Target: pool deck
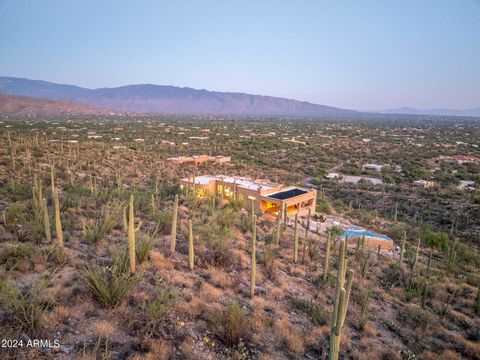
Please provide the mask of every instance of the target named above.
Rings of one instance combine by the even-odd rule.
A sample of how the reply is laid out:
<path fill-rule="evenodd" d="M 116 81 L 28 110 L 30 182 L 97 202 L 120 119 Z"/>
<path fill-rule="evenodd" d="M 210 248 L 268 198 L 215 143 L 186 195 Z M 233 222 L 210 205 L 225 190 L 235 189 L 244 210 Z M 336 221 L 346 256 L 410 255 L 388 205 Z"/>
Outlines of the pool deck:
<path fill-rule="evenodd" d="M 331 216 L 328 215 L 325 222 L 321 222 L 311 219 L 310 223 L 310 227 L 313 232 L 324 233 L 330 228 L 334 226 L 339 226 L 345 230 L 346 232 L 343 237 L 346 238 L 349 244 L 356 244 L 358 238 L 365 236 L 365 245 L 376 249 L 380 246 L 381 250 L 392 250 L 395 245 L 392 239 L 385 235 L 376 233 L 360 226 L 352 224 L 346 220 Z M 302 220 L 305 227 L 306 220 Z"/>

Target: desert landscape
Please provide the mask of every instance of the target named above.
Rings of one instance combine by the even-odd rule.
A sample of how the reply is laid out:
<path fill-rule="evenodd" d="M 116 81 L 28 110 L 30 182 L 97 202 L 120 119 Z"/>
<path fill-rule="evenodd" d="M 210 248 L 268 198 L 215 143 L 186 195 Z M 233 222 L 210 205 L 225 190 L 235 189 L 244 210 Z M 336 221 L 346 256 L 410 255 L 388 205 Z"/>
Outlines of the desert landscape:
<path fill-rule="evenodd" d="M 476 188 L 461 188 L 461 181 L 479 179 L 479 126 L 469 121 L 450 123 L 410 119 L 392 124 L 334 121 L 166 116 L 100 117 L 3 117 L 1 123 L 1 281 L 0 294 L 2 339 L 17 339 L 25 344 L 31 339 L 58 339 L 60 345 L 49 348 L 2 347 L 2 358 L 167 359 L 251 359 L 328 358 L 334 306 L 340 307 L 339 278 L 348 293 L 339 344 L 340 358 L 365 359 L 372 354 L 381 359 L 444 359 L 479 358 L 479 200 Z M 278 219 L 227 196 L 180 188 L 180 180 L 206 174 L 240 176 L 317 190 L 316 210 L 307 226 L 305 214 Z M 198 154 L 229 155 L 231 162 L 176 163 L 168 158 Z M 369 233 L 385 235 L 395 246 L 384 250 L 368 244 Z M 377 186 L 365 179 L 355 183 L 326 178 L 331 173 L 381 179 Z M 348 225 L 367 228 L 365 235 L 348 238 Z M 362 164 L 382 163 L 382 171 L 362 170 Z M 432 187 L 413 184 L 422 178 L 434 182 Z M 468 162 L 451 160 L 461 154 Z"/>
<path fill-rule="evenodd" d="M 104 0 L 62 1 L 0 0 L 0 360 L 480 360 L 480 41 L 480 0 L 328 1 L 254 0 L 231 1 L 207 0 Z"/>

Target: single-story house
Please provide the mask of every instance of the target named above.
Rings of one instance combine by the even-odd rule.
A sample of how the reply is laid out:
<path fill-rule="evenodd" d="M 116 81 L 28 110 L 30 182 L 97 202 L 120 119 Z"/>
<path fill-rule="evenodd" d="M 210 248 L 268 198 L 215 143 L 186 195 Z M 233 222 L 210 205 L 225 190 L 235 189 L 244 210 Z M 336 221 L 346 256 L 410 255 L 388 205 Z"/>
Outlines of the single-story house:
<path fill-rule="evenodd" d="M 224 202 L 235 201 L 240 201 L 245 208 L 254 208 L 268 214 L 277 215 L 279 211 L 282 219 L 286 208 L 287 217 L 295 214 L 306 215 L 309 208 L 312 214 L 315 213 L 317 192 L 316 190 L 293 186 L 286 186 L 264 180 L 254 180 L 244 177 L 219 175 L 215 176 L 204 175 L 202 176 L 185 178 L 180 180 L 180 186 L 183 191 L 192 191 L 195 183 L 195 191 L 197 195 L 201 197 L 209 195 L 220 196 Z"/>

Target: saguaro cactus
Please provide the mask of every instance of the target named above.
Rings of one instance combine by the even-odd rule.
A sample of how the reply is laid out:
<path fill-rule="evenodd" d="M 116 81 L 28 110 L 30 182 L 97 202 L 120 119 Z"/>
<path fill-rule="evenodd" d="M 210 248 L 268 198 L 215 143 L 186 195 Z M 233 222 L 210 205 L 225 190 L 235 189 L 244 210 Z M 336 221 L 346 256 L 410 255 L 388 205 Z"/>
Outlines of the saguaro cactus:
<path fill-rule="evenodd" d="M 255 201 L 253 198 L 251 201 L 251 220 L 252 226 L 253 228 L 253 224 L 255 215 Z"/>
<path fill-rule="evenodd" d="M 402 238 L 401 249 L 399 260 L 400 267 L 403 262 L 405 249 L 406 243 L 406 232 L 405 230 Z"/>
<path fill-rule="evenodd" d="M 51 182 L 51 187 L 52 197 L 54 196 L 55 190 L 55 173 L 54 164 L 52 164 L 50 168 Z"/>
<path fill-rule="evenodd" d="M 324 264 L 323 275 L 323 281 L 325 282 L 327 280 L 329 272 L 330 251 L 331 245 L 331 236 L 330 232 L 328 232 L 326 245 L 325 252 Z"/>
<path fill-rule="evenodd" d="M 342 239 L 340 242 L 340 250 L 338 267 L 337 272 L 337 281 L 334 301 L 333 306 L 331 326 L 330 337 L 330 354 L 329 359 L 334 360 L 338 360 L 341 334 L 345 319 L 350 295 L 353 278 L 353 270 L 349 270 L 346 276 L 347 280 L 346 289 L 345 287 L 346 261 L 345 257 L 346 251 L 346 240 Z"/>
<path fill-rule="evenodd" d="M 135 255 L 136 257 L 135 244 L 135 239 L 134 216 L 134 198 L 133 194 L 130 195 L 129 210 L 128 235 L 129 258 L 130 262 L 130 274 L 134 274 L 136 270 L 136 262 Z"/>
<path fill-rule="evenodd" d="M 171 235 L 170 250 L 172 254 L 174 254 L 176 249 L 177 226 L 178 208 L 178 194 L 176 194 L 175 197 L 173 211 L 172 222 Z"/>
<path fill-rule="evenodd" d="M 151 203 L 152 213 L 154 213 L 156 211 L 155 196 L 152 192 L 151 197 Z"/>
<path fill-rule="evenodd" d="M 47 241 L 51 242 L 51 236 L 50 223 L 48 211 L 47 203 L 45 198 L 42 199 L 43 212 L 44 220 L 44 224 L 45 234 Z"/>
<path fill-rule="evenodd" d="M 15 152 L 14 146 L 11 146 L 11 155 L 12 169 L 14 173 L 16 171 L 16 167 Z"/>
<path fill-rule="evenodd" d="M 309 230 L 310 226 L 310 223 L 311 209 L 309 208 L 308 207 L 306 224 L 305 231 L 305 237 L 303 241 L 302 252 L 302 264 L 305 263 L 306 251 L 308 239 Z"/>
<path fill-rule="evenodd" d="M 254 215 L 252 227 L 252 237 L 251 258 L 251 272 L 250 293 L 250 297 L 253 297 L 255 292 L 256 270 L 256 225 L 257 217 L 258 216 Z"/>
<path fill-rule="evenodd" d="M 418 260 L 419 253 L 420 247 L 420 238 L 417 239 L 417 244 L 416 249 L 413 260 L 411 264 L 411 272 L 413 273 L 415 270 Z"/>
<path fill-rule="evenodd" d="M 188 224 L 189 228 L 189 237 L 188 235 L 189 241 L 189 266 L 192 271 L 194 268 L 194 246 L 193 231 L 192 220 L 189 220 Z"/>
<path fill-rule="evenodd" d="M 64 245 L 63 236 L 63 232 L 61 222 L 60 212 L 59 199 L 58 193 L 56 190 L 54 193 L 54 198 L 55 218 L 55 226 L 56 236 L 58 241 L 58 245 L 61 247 L 65 246 Z"/>
<path fill-rule="evenodd" d="M 294 263 L 297 263 L 298 259 L 298 213 L 295 214 L 294 225 Z"/>
<path fill-rule="evenodd" d="M 280 209 L 277 213 L 276 226 L 275 241 L 276 245 L 279 245 L 280 241 L 280 220 L 281 214 Z"/>

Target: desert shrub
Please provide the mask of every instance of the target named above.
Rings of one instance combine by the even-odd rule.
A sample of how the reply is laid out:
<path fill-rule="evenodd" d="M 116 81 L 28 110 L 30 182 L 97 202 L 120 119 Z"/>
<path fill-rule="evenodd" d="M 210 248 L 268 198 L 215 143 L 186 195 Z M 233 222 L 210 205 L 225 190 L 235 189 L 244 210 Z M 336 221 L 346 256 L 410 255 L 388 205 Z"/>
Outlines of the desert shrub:
<path fill-rule="evenodd" d="M 333 210 L 332 206 L 327 198 L 323 196 L 321 196 L 317 198 L 317 211 L 328 214 L 330 214 L 334 211 Z"/>
<path fill-rule="evenodd" d="M 96 265 L 86 265 L 83 272 L 85 278 L 84 280 L 87 287 L 91 292 L 95 298 L 108 307 L 113 307 L 121 303 L 128 295 L 130 291 L 137 282 L 137 278 L 135 275 L 131 275 L 127 272 L 128 266 L 128 261 L 124 261 L 124 256 L 119 256 L 114 263 L 112 267 L 103 267 Z"/>
<path fill-rule="evenodd" d="M 15 283 L 7 281 L 0 281 L 0 303 L 5 311 L 7 316 L 7 320 L 12 328 L 19 332 L 25 332 L 33 336 L 38 335 L 42 329 L 45 312 L 51 307 L 53 301 L 49 301 L 45 302 L 41 297 L 42 290 L 49 286 L 53 277 L 53 273 L 48 275 L 42 275 L 38 281 L 31 287 L 26 289 L 22 289 Z"/>
<path fill-rule="evenodd" d="M 172 289 L 165 285 L 162 285 L 158 290 L 157 288 L 153 296 L 150 300 L 143 302 L 140 306 L 142 313 L 146 323 L 146 327 L 151 331 L 155 331 L 155 330 L 162 322 L 166 316 L 172 309 L 179 299 L 179 295 L 175 289 Z"/>
<path fill-rule="evenodd" d="M 218 210 L 214 213 L 214 217 L 213 221 L 217 223 L 220 228 L 225 229 L 232 230 L 237 220 L 237 213 L 234 208 L 230 207 L 226 207 Z"/>
<path fill-rule="evenodd" d="M 60 247 L 56 245 L 51 245 L 44 248 L 42 249 L 45 259 L 50 262 L 56 267 L 60 267 L 64 265 L 68 260 L 69 258 L 64 248 Z"/>
<path fill-rule="evenodd" d="M 110 204 L 103 207 L 102 212 L 100 218 L 95 220 L 91 220 L 84 224 L 84 235 L 87 243 L 92 244 L 97 242 L 105 237 L 113 228 L 117 223 L 120 215 L 122 211 L 122 206 L 119 202 L 114 204 Z"/>
<path fill-rule="evenodd" d="M 404 311 L 400 311 L 397 316 L 397 320 L 403 324 L 407 324 L 415 328 L 425 329 L 433 325 L 435 320 L 433 315 L 428 311 L 424 310 L 420 307 L 416 305 L 411 305 L 406 307 Z"/>
<path fill-rule="evenodd" d="M 294 308 L 301 311 L 307 315 L 314 325 L 323 325 L 327 324 L 328 320 L 328 316 L 322 309 L 319 305 L 312 300 L 298 298 L 294 297 L 290 297 L 290 300 Z"/>
<path fill-rule="evenodd" d="M 252 221 L 250 213 L 244 212 L 242 212 L 239 218 L 239 225 L 240 229 L 243 233 L 247 233 L 247 232 L 252 230 Z"/>
<path fill-rule="evenodd" d="M 154 236 L 153 236 L 149 234 L 143 234 L 143 233 L 138 236 L 138 238 L 136 242 L 136 248 L 135 250 L 137 259 L 140 264 L 144 262 L 144 261 L 148 259 L 150 252 L 153 247 L 154 240 Z"/>
<path fill-rule="evenodd" d="M 246 312 L 240 304 L 236 302 L 228 302 L 221 311 L 211 313 L 209 324 L 215 335 L 219 337 L 224 344 L 228 346 L 236 346 L 241 340 L 245 340 L 248 335 L 249 325 Z"/>
<path fill-rule="evenodd" d="M 11 224 L 15 221 L 22 223 L 26 221 L 28 214 L 28 212 L 27 208 L 23 205 L 18 203 L 13 203 L 13 204 L 9 206 L 7 211 L 6 214 L 6 218 L 7 224 Z"/>
<path fill-rule="evenodd" d="M 276 257 L 277 259 L 277 255 L 276 246 L 271 243 L 265 246 L 264 246 L 263 250 L 260 255 L 260 259 L 262 263 L 265 267 L 267 275 L 271 278 L 274 274 L 276 269 L 275 262 Z"/>
<path fill-rule="evenodd" d="M 396 264 L 390 264 L 386 270 L 385 271 L 380 280 L 380 282 L 385 289 L 390 289 L 391 287 L 400 286 L 404 283 L 404 274 L 401 268 Z"/>
<path fill-rule="evenodd" d="M 227 265 L 231 264 L 233 257 L 231 249 L 231 240 L 234 236 L 235 218 L 235 212 L 230 208 L 226 207 L 215 212 L 211 218 L 203 217 L 201 223 L 195 222 L 194 227 L 195 231 L 198 235 L 201 242 L 206 248 L 203 250 L 199 249 L 198 254 L 200 256 L 203 263 L 215 265 Z"/>
<path fill-rule="evenodd" d="M 307 241 L 308 253 L 310 259 L 316 261 L 314 260 L 318 260 L 319 256 L 319 251 L 320 241 L 317 239 L 309 237 Z"/>
<path fill-rule="evenodd" d="M 165 234 L 170 230 L 171 226 L 172 219 L 172 215 L 170 212 L 160 211 L 155 211 L 152 215 L 152 219 L 155 223 L 157 225 L 159 233 Z"/>
<path fill-rule="evenodd" d="M 5 265 L 6 270 L 13 270 L 20 266 L 22 263 L 29 262 L 31 258 L 35 251 L 35 247 L 31 244 L 7 244 L 0 252 L 0 263 Z"/>
<path fill-rule="evenodd" d="M 404 290 L 405 290 L 405 297 L 407 302 L 409 302 L 416 298 L 420 297 L 423 295 L 425 288 L 425 282 L 422 278 L 416 277 L 406 282 Z"/>
<path fill-rule="evenodd" d="M 357 326 L 360 331 L 363 331 L 368 321 L 368 308 L 373 292 L 374 285 L 372 282 L 372 284 L 363 295 L 360 304 L 361 309 L 359 314 Z"/>

